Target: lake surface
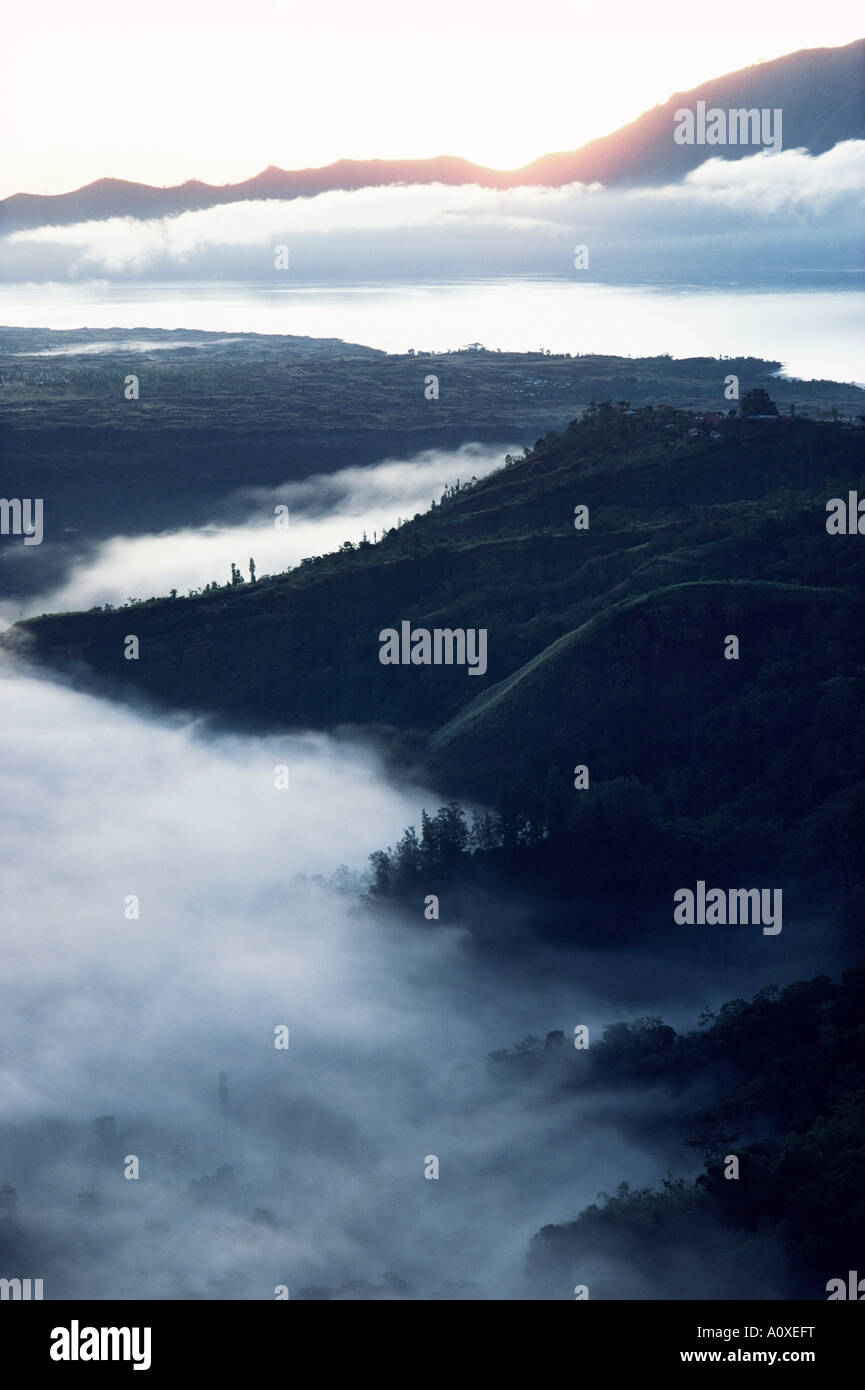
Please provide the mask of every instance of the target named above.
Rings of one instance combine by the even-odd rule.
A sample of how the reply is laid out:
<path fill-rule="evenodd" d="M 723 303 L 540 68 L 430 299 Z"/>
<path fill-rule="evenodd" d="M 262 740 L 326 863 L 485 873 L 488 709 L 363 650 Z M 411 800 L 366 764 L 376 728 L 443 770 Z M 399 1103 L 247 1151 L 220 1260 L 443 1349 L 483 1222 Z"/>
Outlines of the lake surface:
<path fill-rule="evenodd" d="M 307 335 L 339 338 L 397 353 L 412 348 L 439 351 L 476 342 L 501 350 L 642 355 L 668 353 L 675 357 L 748 355 L 781 362 L 783 373 L 797 378 L 863 382 L 862 326 L 865 321 L 865 290 L 859 289 L 860 276 L 850 275 L 851 288 L 814 288 L 814 276 L 804 277 L 803 288 L 750 288 L 738 285 L 612 284 L 536 277 L 434 281 L 388 281 L 334 284 L 289 281 L 284 284 L 222 282 L 26 284 L 0 285 L 0 322 L 12 326 L 54 328 L 155 328 Z"/>

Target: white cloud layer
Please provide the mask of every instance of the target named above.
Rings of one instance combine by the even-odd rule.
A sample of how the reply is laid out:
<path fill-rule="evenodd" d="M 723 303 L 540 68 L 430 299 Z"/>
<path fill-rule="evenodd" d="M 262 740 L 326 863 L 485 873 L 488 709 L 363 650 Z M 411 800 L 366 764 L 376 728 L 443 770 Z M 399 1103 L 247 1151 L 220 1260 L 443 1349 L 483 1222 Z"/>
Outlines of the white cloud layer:
<path fill-rule="evenodd" d="M 366 532 L 368 539 L 438 502 L 446 485 L 483 476 L 501 466 L 509 446 L 499 449 L 469 443 L 456 450 L 426 450 L 408 460 L 391 459 L 369 467 L 349 467 L 330 474 L 318 474 L 271 489 L 241 489 L 218 505 L 225 522 L 151 535 L 119 535 L 101 543 L 75 563 L 73 571 L 61 586 L 31 599 L 0 604 L 0 626 L 44 612 L 72 611 L 108 603 L 116 607 L 134 599 L 167 596 L 174 587 L 181 595 L 215 581 L 227 583 L 232 562 L 247 576 L 249 558 L 254 558 L 259 578 L 297 566 L 303 557 L 335 552 L 346 539 L 357 544 Z M 276 507 L 288 507 L 288 528 L 275 527 Z"/>
<path fill-rule="evenodd" d="M 750 244 L 783 232 L 789 251 L 797 238 L 832 237 L 825 250 L 858 232 L 865 195 L 865 141 L 849 141 L 816 158 L 803 150 L 758 153 L 739 160 L 709 159 L 681 183 L 659 188 L 607 190 L 597 185 L 499 191 L 470 187 L 421 186 L 332 192 L 308 199 L 238 203 L 146 222 L 125 218 L 12 233 L 0 246 L 0 274 L 5 279 L 178 274 L 204 279 L 224 274 L 285 275 L 274 270 L 275 247 L 288 245 L 293 274 L 311 270 L 343 278 L 359 268 L 386 274 L 395 254 L 402 265 L 414 255 L 418 275 L 444 273 L 468 253 L 476 255 L 475 270 L 518 265 L 545 273 L 555 263 L 564 272 L 564 245 L 593 238 L 598 252 L 631 238 L 630 263 L 640 264 L 641 239 L 673 237 L 677 247 L 722 233 L 738 238 L 744 255 Z M 630 262 L 620 256 L 615 263 L 623 273 Z"/>
<path fill-rule="evenodd" d="M 668 1155 L 645 1156 L 617 1132 L 616 1100 L 592 1124 L 574 1125 L 574 1103 L 527 1103 L 520 1087 L 501 1090 L 485 1079 L 484 1058 L 492 1047 L 575 1018 L 599 1024 L 598 1004 L 584 982 L 544 968 L 518 974 L 471 958 L 446 902 L 438 926 L 418 920 L 399 927 L 353 913 L 350 899 L 297 875 L 331 874 L 341 860 L 355 866 L 436 800 L 430 793 L 391 787 L 368 749 L 318 736 L 212 737 L 196 724 L 153 719 L 24 675 L 5 663 L 0 680 L 0 777 L 7 927 L 0 997 L 1 1179 L 17 1188 L 20 1229 L 12 1271 L 45 1279 L 45 1297 L 272 1298 L 275 1285 L 343 1289 L 353 1280 L 387 1297 L 431 1297 L 450 1287 L 469 1297 L 523 1297 L 526 1243 L 540 1224 L 579 1211 L 605 1178 L 662 1177 Z M 275 765 L 289 766 L 289 790 L 274 789 Z M 423 1179 L 428 1154 L 440 1159 L 440 1180 Z M 130 1153 L 140 1160 L 139 1181 L 122 1176 Z M 289 1050 L 274 1049 L 276 1026 L 289 1027 Z M 138 921 L 123 915 L 129 894 L 140 898 Z M 220 1109 L 217 1078 L 228 1077 L 228 1105 Z M 100 1138 L 91 1122 L 113 1115 Z"/>

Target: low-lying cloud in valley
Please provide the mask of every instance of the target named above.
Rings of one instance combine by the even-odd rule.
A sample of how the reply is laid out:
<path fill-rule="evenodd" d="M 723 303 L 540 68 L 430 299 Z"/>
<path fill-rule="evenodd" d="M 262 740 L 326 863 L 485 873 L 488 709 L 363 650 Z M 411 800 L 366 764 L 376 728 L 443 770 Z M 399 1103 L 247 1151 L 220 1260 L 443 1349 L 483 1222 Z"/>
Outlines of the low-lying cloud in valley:
<path fill-rule="evenodd" d="M 204 722 L 134 711 L 32 676 L 7 654 L 0 672 L 0 779 L 7 930 L 0 998 L 2 1120 L 0 1147 L 0 1264 L 4 1277 L 42 1278 L 46 1298 L 271 1299 L 280 1284 L 295 1298 L 571 1298 L 574 1283 L 587 1281 L 602 1298 L 714 1296 L 716 1272 L 699 1259 L 648 1275 L 623 1255 L 589 1249 L 547 1273 L 526 1263 L 531 1238 L 545 1224 L 567 1221 L 619 1182 L 658 1186 L 668 1173 L 695 1177 L 699 1159 L 666 1120 L 683 1103 L 657 1083 L 582 1090 L 586 1055 L 565 1042 L 553 1068 L 538 1078 L 488 1068 L 487 1055 L 519 1039 L 587 1023 L 595 1040 L 607 1022 L 652 1012 L 689 1027 L 702 1006 L 795 974 L 796 961 L 758 937 L 734 951 L 717 936 L 632 952 L 627 982 L 615 950 L 554 950 L 520 931 L 519 910 L 507 900 L 484 903 L 482 933 L 443 896 L 440 921 L 426 921 L 422 894 L 397 917 L 358 907 L 365 858 L 439 803 L 434 790 L 390 781 L 376 752 L 360 741 L 314 734 L 255 737 L 211 733 Z M 790 919 L 783 935 L 803 951 L 802 924 Z M 286 1049 L 274 1046 L 278 1028 L 288 1028 Z M 439 1178 L 423 1176 L 435 1155 Z"/>
<path fill-rule="evenodd" d="M 295 1297 L 532 1297 L 524 1266 L 528 1240 L 541 1224 L 572 1216 L 613 1179 L 659 1180 L 668 1166 L 695 1167 L 682 1147 L 636 1143 L 620 1126 L 623 1096 L 590 1106 L 490 1083 L 484 1061 L 490 1049 L 548 1027 L 607 1021 L 603 996 L 539 951 L 531 969 L 470 958 L 466 934 L 444 903 L 441 922 L 388 922 L 360 913 L 332 877 L 342 861 L 355 868 L 435 799 L 428 791 L 388 784 L 376 756 L 362 745 L 316 736 L 257 739 L 209 735 L 201 724 L 154 719 L 31 677 L 5 662 L 0 685 L 0 750 L 8 928 L 0 999 L 3 1105 L 0 1181 L 17 1189 L 12 1224 L 0 1225 L 1 1272 L 45 1279 L 45 1298 L 271 1298 L 280 1283 Z M 289 789 L 275 789 L 275 766 L 289 767 Z M 441 1163 L 438 1181 L 423 1177 L 430 1154 Z M 289 1028 L 287 1051 L 274 1047 L 274 1029 Z M 141 1166 L 138 1180 L 123 1177 L 133 1154 Z M 128 917 L 133 893 L 141 915 Z"/>
<path fill-rule="evenodd" d="M 17 598 L 0 605 L 0 626 L 41 613 L 86 609 L 98 605 L 121 606 L 131 599 L 167 596 L 173 588 L 184 594 L 214 581 L 227 584 L 233 562 L 248 580 L 248 560 L 253 557 L 259 578 L 295 567 L 304 557 L 334 552 L 347 540 L 355 544 L 422 511 L 458 480 L 484 476 L 502 465 L 509 446 L 498 448 L 468 443 L 456 450 L 425 450 L 409 459 L 389 459 L 368 467 L 350 466 L 330 474 L 318 474 L 274 488 L 240 489 L 213 506 L 213 523 L 154 535 L 119 535 L 79 553 L 70 537 L 50 526 L 51 508 L 48 504 L 49 528 L 43 541 L 46 561 L 67 563 L 71 572 L 61 585 L 24 599 Z M 22 566 L 30 564 L 33 550 L 22 547 L 8 558 Z M 66 550 L 66 558 L 49 553 L 57 542 Z"/>
<path fill-rule="evenodd" d="M 847 141 L 816 157 L 799 149 L 757 153 L 735 161 L 714 156 L 676 185 L 621 190 L 592 185 L 502 190 L 434 185 L 332 191 L 316 197 L 231 204 L 144 222 L 129 217 L 14 232 L 0 242 L 0 280 L 77 280 L 99 276 L 160 279 L 272 278 L 276 245 L 289 246 L 291 275 L 298 279 L 322 277 L 338 281 L 366 276 L 476 274 L 480 264 L 486 274 L 572 274 L 574 243 L 589 243 L 593 249 L 592 278 L 688 273 L 733 275 L 744 280 L 770 269 L 861 269 L 861 223 L 865 183 L 865 141 Z"/>

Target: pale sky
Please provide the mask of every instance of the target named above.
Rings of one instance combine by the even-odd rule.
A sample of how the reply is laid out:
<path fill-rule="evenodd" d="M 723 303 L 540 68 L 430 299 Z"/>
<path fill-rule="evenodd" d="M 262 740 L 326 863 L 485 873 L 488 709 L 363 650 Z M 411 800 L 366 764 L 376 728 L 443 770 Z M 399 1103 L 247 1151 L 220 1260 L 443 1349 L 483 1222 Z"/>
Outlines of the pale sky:
<path fill-rule="evenodd" d="M 237 182 L 272 164 L 287 168 L 323 165 L 339 158 L 398 158 L 456 154 L 495 167 L 514 168 L 546 152 L 572 149 L 623 124 L 669 96 L 729 71 L 806 47 L 841 45 L 862 36 L 860 0 L 728 0 L 722 5 L 684 5 L 681 0 L 502 0 L 368 0 L 303 0 L 149 0 L 144 6 L 115 0 L 48 0 L 38 5 L 19 0 L 16 12 L 7 8 L 0 57 L 0 194 L 63 192 L 105 175 L 167 185 L 192 177 L 214 183 Z"/>

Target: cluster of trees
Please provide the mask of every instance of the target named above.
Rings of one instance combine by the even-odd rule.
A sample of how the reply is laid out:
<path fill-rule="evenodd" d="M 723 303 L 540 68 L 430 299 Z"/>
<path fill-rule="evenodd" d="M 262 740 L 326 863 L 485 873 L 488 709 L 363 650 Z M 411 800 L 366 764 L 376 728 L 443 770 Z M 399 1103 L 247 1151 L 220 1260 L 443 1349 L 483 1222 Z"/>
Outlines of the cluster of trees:
<path fill-rule="evenodd" d="M 479 845 L 479 821 L 470 826 L 463 809 L 456 801 L 442 806 L 433 817 L 422 811 L 420 836 L 414 826 L 407 827 L 395 848 L 377 851 L 370 856 L 371 882 L 369 892 L 371 897 L 385 897 L 409 893 L 442 872 L 451 873 L 457 869 L 463 856 Z"/>
<path fill-rule="evenodd" d="M 235 566 L 234 562 L 231 562 L 231 576 L 230 583 L 232 587 L 242 585 L 245 581 L 240 569 Z M 249 570 L 250 582 L 254 584 L 256 581 L 256 569 L 254 559 L 250 557 L 249 564 Z"/>
<path fill-rule="evenodd" d="M 642 1270 L 647 1278 L 657 1278 L 658 1250 L 663 1249 L 668 1269 L 711 1271 L 714 1296 L 826 1298 L 826 1281 L 861 1266 L 865 1219 L 860 1177 L 865 1159 L 865 1101 L 861 1081 L 865 1066 L 865 1034 L 860 1017 L 865 988 L 865 960 L 861 960 L 836 981 L 823 977 L 760 991 L 749 1001 L 738 998 L 702 1015 L 698 1029 L 680 1035 L 656 1017 L 613 1026 L 583 1054 L 579 1091 L 651 1084 L 667 1089 L 669 1121 L 703 1156 L 703 1171 L 694 1182 L 670 1178 L 659 1190 L 621 1185 L 613 1196 L 602 1194 L 570 1224 L 546 1227 L 533 1239 L 531 1260 L 536 1276 L 575 1274 L 599 1253 Z M 527 1059 L 541 1072 L 553 1067 L 574 1079 L 573 1051 L 558 1032 L 542 1043 L 534 1038 L 490 1058 L 499 1076 L 525 1087 Z M 702 1110 L 682 1115 L 676 1096 L 696 1080 L 714 1096 Z M 731 1177 L 730 1154 L 738 1158 L 738 1177 Z M 683 1286 L 678 1293 L 665 1289 L 666 1296 L 694 1296 Z"/>
<path fill-rule="evenodd" d="M 574 793 L 570 775 L 552 766 L 541 780 L 502 781 L 493 809 L 468 814 L 456 800 L 441 806 L 432 817 L 422 810 L 420 835 L 415 826 L 407 827 L 397 844 L 370 855 L 370 898 L 408 901 L 445 874 L 451 888 L 487 880 L 492 873 L 520 879 L 527 888 L 532 882 L 570 884 L 577 873 L 581 886 L 616 884 L 621 889 L 661 878 L 668 855 L 658 854 L 665 833 L 658 800 L 653 791 L 632 777 L 615 778 L 584 793 Z M 627 844 L 626 861 L 616 850 Z"/>

